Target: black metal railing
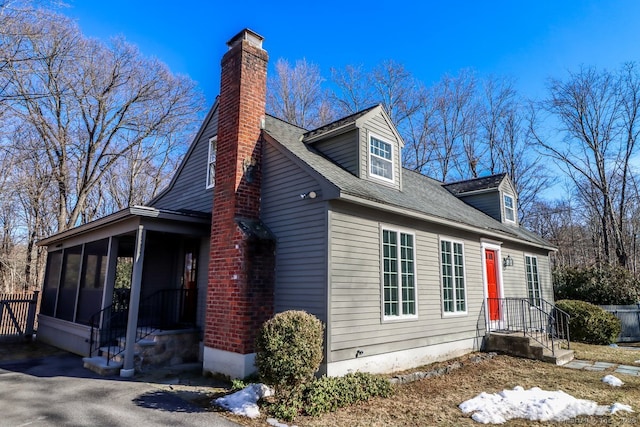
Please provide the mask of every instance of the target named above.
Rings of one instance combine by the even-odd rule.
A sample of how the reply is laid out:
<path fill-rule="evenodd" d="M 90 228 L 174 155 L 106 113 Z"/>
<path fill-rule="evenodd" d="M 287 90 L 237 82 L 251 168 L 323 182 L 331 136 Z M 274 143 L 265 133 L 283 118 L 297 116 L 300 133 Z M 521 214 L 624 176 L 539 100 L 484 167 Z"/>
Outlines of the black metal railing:
<path fill-rule="evenodd" d="M 191 328 L 195 327 L 196 322 L 197 289 L 164 289 L 156 292 L 140 300 L 138 311 L 138 318 L 135 342 L 142 340 L 158 330 L 171 330 Z M 126 337 L 129 312 L 128 298 L 125 304 L 120 300 L 91 316 L 90 321 L 90 357 L 97 353 L 102 348 L 104 348 L 107 366 L 111 359 L 125 350 L 120 341 Z"/>
<path fill-rule="evenodd" d="M 564 344 L 568 350 L 570 346 L 569 325 L 570 316 L 565 312 L 546 300 L 539 298 L 532 300 L 525 298 L 487 298 L 489 317 L 494 324 L 492 330 L 496 332 L 521 332 L 549 350 L 555 355 L 557 344 Z"/>

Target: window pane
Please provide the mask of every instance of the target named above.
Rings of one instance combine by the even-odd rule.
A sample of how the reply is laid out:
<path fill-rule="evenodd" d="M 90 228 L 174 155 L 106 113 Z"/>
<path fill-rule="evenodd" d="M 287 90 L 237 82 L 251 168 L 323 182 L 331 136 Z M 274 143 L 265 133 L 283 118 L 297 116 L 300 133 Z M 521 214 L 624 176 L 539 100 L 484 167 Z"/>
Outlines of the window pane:
<path fill-rule="evenodd" d="M 393 180 L 392 146 L 390 144 L 377 139 L 378 138 L 370 137 L 370 174 L 382 177 L 386 179 Z"/>
<path fill-rule="evenodd" d="M 445 312 L 462 312 L 466 311 L 466 299 L 464 277 L 464 270 L 463 247 L 461 243 L 442 240 L 441 245 L 442 275 L 442 282 L 443 308 Z"/>
<path fill-rule="evenodd" d="M 384 316 L 412 315 L 416 314 L 415 268 L 413 235 L 383 229 L 383 258 L 382 262 L 383 268 L 383 276 Z"/>

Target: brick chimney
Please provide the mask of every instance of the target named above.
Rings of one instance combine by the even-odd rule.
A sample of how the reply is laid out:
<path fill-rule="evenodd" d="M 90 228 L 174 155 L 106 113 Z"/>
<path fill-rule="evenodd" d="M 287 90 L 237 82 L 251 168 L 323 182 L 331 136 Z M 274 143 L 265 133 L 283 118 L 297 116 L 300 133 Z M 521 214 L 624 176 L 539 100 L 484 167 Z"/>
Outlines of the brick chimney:
<path fill-rule="evenodd" d="M 254 369 L 253 343 L 256 331 L 273 313 L 274 242 L 260 221 L 261 157 L 262 146 L 261 125 L 264 121 L 266 97 L 266 75 L 268 56 L 262 45 L 263 37 L 246 28 L 227 43 L 229 49 L 222 59 L 221 85 L 219 102 L 215 184 L 212 217 L 205 331 L 204 338 L 203 370 L 239 378 L 249 375 Z"/>

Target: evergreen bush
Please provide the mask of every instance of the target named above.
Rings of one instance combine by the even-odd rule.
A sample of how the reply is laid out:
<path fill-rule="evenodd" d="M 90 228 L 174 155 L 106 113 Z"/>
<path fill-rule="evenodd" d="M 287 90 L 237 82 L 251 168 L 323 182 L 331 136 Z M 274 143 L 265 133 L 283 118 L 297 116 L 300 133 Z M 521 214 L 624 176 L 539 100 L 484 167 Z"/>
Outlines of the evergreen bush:
<path fill-rule="evenodd" d="M 607 345 L 616 341 L 621 331 L 621 325 L 620 320 L 610 313 L 597 306 L 584 301 L 572 300 L 561 300 L 556 302 L 556 306 L 566 312 L 571 316 L 569 323 L 570 336 L 570 340 L 592 344 Z"/>
<path fill-rule="evenodd" d="M 257 336 L 255 344 L 256 350 L 255 364 L 261 381 L 275 388 L 276 394 L 297 389 L 302 384 L 311 380 L 318 369 L 323 358 L 323 340 L 324 326 L 316 317 L 306 312 L 293 310 L 279 313 L 263 324 Z"/>
<path fill-rule="evenodd" d="M 555 299 L 560 300 L 564 299 L 585 301 L 597 305 L 624 305 L 638 303 L 640 294 L 640 280 L 636 279 L 629 271 L 621 267 L 610 266 L 579 268 L 569 267 L 556 269 L 553 274 L 553 282 Z"/>

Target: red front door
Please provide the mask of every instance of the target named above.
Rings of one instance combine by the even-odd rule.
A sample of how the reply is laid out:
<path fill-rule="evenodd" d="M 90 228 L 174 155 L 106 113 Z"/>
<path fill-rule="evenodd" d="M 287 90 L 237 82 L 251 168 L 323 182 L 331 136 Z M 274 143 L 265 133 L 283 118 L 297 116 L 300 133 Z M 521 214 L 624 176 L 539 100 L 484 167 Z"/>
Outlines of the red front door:
<path fill-rule="evenodd" d="M 488 297 L 489 315 L 490 320 L 500 320 L 500 306 L 498 298 L 500 297 L 498 287 L 498 276 L 496 260 L 496 256 L 497 254 L 495 250 L 486 249 L 485 252 L 486 272 Z"/>

